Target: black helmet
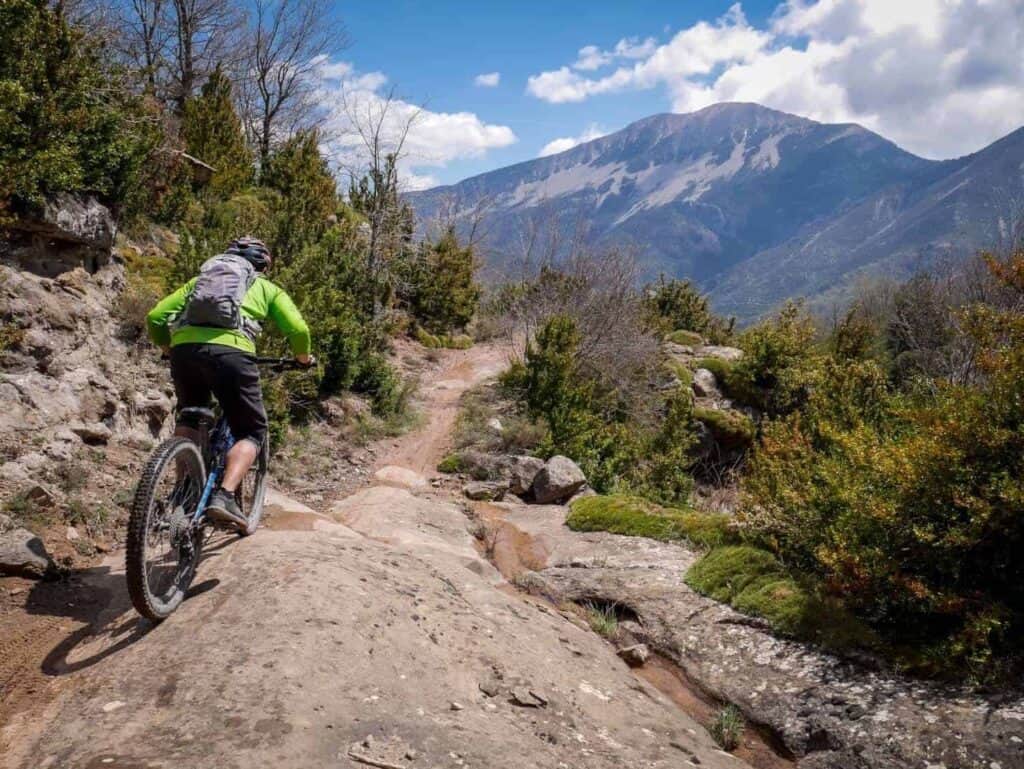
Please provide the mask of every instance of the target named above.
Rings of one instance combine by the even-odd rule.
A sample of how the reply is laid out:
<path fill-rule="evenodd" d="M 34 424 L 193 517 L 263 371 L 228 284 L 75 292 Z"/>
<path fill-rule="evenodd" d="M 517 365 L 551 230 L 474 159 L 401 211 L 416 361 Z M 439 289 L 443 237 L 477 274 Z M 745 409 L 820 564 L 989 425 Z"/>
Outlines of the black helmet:
<path fill-rule="evenodd" d="M 250 237 L 241 237 L 231 241 L 227 248 L 226 253 L 240 256 L 248 260 L 258 272 L 265 272 L 272 262 L 272 255 L 263 241 Z"/>

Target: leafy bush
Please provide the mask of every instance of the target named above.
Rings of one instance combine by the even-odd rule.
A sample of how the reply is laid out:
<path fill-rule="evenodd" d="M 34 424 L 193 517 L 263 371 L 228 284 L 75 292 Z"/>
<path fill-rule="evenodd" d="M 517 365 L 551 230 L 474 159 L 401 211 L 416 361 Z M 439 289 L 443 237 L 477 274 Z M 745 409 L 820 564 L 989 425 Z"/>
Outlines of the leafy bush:
<path fill-rule="evenodd" d="M 542 327 L 527 348 L 525 363 L 506 374 L 505 386 L 521 390 L 529 415 L 544 422 L 549 432 L 539 451 L 542 455 L 561 453 L 573 458 L 585 472 L 591 485 L 599 491 L 631 490 L 663 503 L 685 503 L 693 485 L 689 471 L 696 442 L 689 394 L 679 389 L 664 399 L 641 401 L 643 409 L 636 408 L 636 402 L 584 365 L 579 350 L 584 341 L 574 321 L 566 316 L 554 316 Z"/>
<path fill-rule="evenodd" d="M 686 540 L 701 547 L 714 547 L 735 540 L 735 535 L 731 529 L 729 516 L 660 506 L 640 497 L 624 495 L 583 497 L 573 502 L 565 524 L 575 531 L 605 531 L 610 533 L 631 536 L 641 536 L 662 541 Z"/>
<path fill-rule="evenodd" d="M 902 390 L 893 390 L 879 362 L 832 357 L 812 376 L 809 396 L 801 411 L 767 425 L 746 479 L 740 519 L 749 534 L 799 568 L 816 575 L 849 606 L 896 642 L 916 649 L 917 664 L 927 671 L 958 671 L 981 679 L 1000 674 L 1024 642 L 1024 565 L 1016 555 L 1024 544 L 1024 326 L 1020 310 L 976 303 L 959 310 L 959 322 L 978 351 L 977 385 L 958 384 L 940 379 Z M 1005 287 L 1024 300 L 1024 253 L 991 265 Z"/>

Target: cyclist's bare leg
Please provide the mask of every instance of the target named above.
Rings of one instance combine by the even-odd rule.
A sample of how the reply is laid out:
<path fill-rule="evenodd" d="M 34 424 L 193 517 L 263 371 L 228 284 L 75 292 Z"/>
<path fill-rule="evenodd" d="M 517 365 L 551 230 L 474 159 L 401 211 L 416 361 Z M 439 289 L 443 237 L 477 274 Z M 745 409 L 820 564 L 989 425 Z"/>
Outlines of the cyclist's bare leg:
<path fill-rule="evenodd" d="M 226 466 L 224 476 L 221 483 L 221 487 L 230 494 L 235 492 L 258 455 L 260 449 L 252 440 L 244 439 L 235 443 L 229 451 L 226 458 Z"/>

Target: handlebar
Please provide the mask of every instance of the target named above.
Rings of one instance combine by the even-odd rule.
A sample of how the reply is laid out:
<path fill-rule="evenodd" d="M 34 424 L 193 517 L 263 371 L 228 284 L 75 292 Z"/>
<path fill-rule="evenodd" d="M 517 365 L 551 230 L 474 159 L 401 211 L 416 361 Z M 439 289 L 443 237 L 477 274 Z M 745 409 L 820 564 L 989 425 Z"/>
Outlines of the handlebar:
<path fill-rule="evenodd" d="M 303 364 L 292 358 L 262 357 L 257 357 L 256 360 L 257 365 L 266 366 L 276 371 L 295 370 L 307 370 L 313 368 L 316 364 L 316 358 L 311 358 L 310 364 Z"/>

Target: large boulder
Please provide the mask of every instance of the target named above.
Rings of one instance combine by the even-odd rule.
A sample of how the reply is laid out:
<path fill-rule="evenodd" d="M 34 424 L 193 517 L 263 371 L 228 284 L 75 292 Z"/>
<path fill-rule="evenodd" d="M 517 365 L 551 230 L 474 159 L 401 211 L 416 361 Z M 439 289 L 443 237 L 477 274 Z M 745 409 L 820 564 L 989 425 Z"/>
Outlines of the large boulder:
<path fill-rule="evenodd" d="M 19 575 L 41 577 L 46 575 L 54 570 L 54 564 L 41 539 L 24 528 L 12 528 L 0 533 L 0 575 Z"/>
<path fill-rule="evenodd" d="M 509 490 L 513 493 L 520 496 L 528 494 L 532 488 L 534 480 L 545 464 L 543 460 L 535 457 L 525 456 L 515 456 L 511 461 L 509 472 Z"/>
<path fill-rule="evenodd" d="M 533 482 L 532 488 L 534 499 L 538 504 L 553 504 L 568 499 L 586 484 L 586 477 L 577 464 L 567 457 L 556 455 L 549 460 L 537 474 Z"/>

